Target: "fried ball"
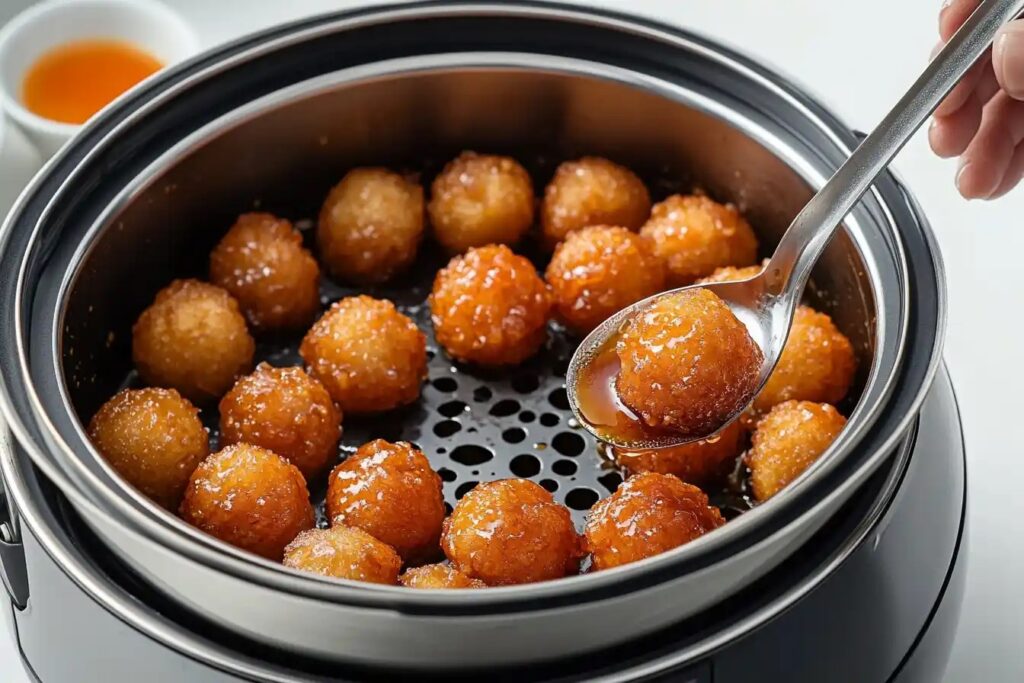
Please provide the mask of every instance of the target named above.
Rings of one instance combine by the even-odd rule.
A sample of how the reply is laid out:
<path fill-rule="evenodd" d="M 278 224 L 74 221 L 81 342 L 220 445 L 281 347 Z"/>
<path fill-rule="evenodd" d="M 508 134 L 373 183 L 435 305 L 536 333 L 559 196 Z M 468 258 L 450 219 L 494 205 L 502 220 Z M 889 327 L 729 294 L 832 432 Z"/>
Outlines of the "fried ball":
<path fill-rule="evenodd" d="M 761 392 L 755 400 L 754 407 L 760 411 L 766 411 L 775 405 L 791 399 L 837 404 L 845 398 L 852 384 L 856 367 L 856 361 L 851 341 L 836 328 L 829 316 L 806 306 L 800 306 L 795 313 L 789 336 L 778 363 Z"/>
<path fill-rule="evenodd" d="M 401 585 L 411 588 L 426 589 L 448 589 L 481 588 L 487 587 L 485 583 L 477 579 L 471 578 L 461 572 L 446 564 L 433 564 L 410 569 L 404 572 L 399 578 Z"/>
<path fill-rule="evenodd" d="M 470 250 L 465 254 L 454 258 L 436 276 L 429 301 L 436 338 L 451 356 L 461 361 L 487 366 L 499 366 L 519 363 L 537 352 L 544 342 L 551 308 L 551 296 L 547 287 L 530 262 L 503 245 L 491 245 Z"/>
<path fill-rule="evenodd" d="M 646 473 L 633 476 L 620 485 L 615 493 L 595 505 L 589 513 L 585 531 L 586 548 L 591 554 L 592 570 L 598 571 L 637 561 L 662 553 L 689 542 L 726 523 L 718 509 L 710 505 L 707 497 L 700 489 L 669 474 Z"/>
<path fill-rule="evenodd" d="M 313 529 L 304 531 L 285 547 L 283 563 L 287 567 L 324 576 L 374 583 L 392 585 L 396 584 L 402 561 L 396 552 L 387 545 L 361 530 L 342 526 L 335 526 L 328 529 Z"/>
<path fill-rule="evenodd" d="M 425 213 L 423 191 L 419 185 L 396 173 L 380 168 L 357 168 L 349 172 L 329 193 L 320 212 L 316 234 L 321 257 L 333 275 L 342 280 L 364 284 L 385 282 L 408 267 L 415 259 L 424 229 Z"/>
<path fill-rule="evenodd" d="M 411 319 L 399 312 L 391 302 L 360 295 L 339 300 L 316 322 L 303 339 L 299 350 L 312 375 L 324 384 L 331 396 L 345 414 L 367 414 L 387 411 L 416 401 L 427 373 L 426 338 Z"/>
<path fill-rule="evenodd" d="M 362 446 L 333 470 L 329 476 L 326 506 L 331 523 L 360 528 L 393 548 L 407 561 L 424 559 L 436 554 L 445 512 L 441 480 L 421 451 L 406 442 L 392 443 L 378 439 Z"/>
<path fill-rule="evenodd" d="M 301 532 L 314 526 L 314 515 L 305 480 L 297 468 L 269 450 L 244 443 L 229 446 L 203 460 L 191 475 L 179 512 L 185 521 L 225 542 L 272 560 L 280 560 L 286 545 Z"/>
<path fill-rule="evenodd" d="M 728 426 L 714 438 L 667 448 L 633 450 L 612 446 L 611 452 L 617 464 L 631 473 L 651 472 L 674 475 L 686 482 L 696 485 L 705 485 L 720 480 L 729 470 L 742 449 L 745 434 L 741 423 L 738 419 Z"/>
<path fill-rule="evenodd" d="M 567 508 L 554 502 L 550 493 L 534 482 L 522 479 L 507 479 L 479 484 L 461 499 L 444 525 L 442 548 L 454 567 L 466 575 L 494 586 L 529 583 L 559 578 L 576 572 L 582 555 L 581 543 Z"/>
<path fill-rule="evenodd" d="M 241 215 L 210 255 L 210 278 L 213 283 L 225 289 L 236 298 L 251 326 L 260 331 L 292 329 L 309 325 L 319 308 L 319 266 L 310 253 L 302 245 L 302 237 L 290 222 L 267 213 L 248 213 Z"/>
<path fill-rule="evenodd" d="M 294 464 L 308 480 L 319 473 L 336 454 L 336 447 L 341 434 L 341 415 L 324 386 L 299 367 L 276 368 L 262 362 L 253 373 L 240 379 L 219 403 L 220 416 L 221 446 L 244 442 L 270 450 Z"/>
<path fill-rule="evenodd" d="M 754 496 L 759 501 L 767 500 L 785 487 L 821 456 L 843 429 L 847 420 L 831 405 L 806 401 L 787 401 L 772 408 L 760 421 L 752 437 L 751 447 L 747 459 Z"/>
<path fill-rule="evenodd" d="M 618 225 L 634 231 L 641 227 L 650 214 L 651 200 L 647 189 L 641 179 L 627 168 L 600 157 L 584 157 L 574 161 L 564 162 L 557 168 L 553 178 L 546 188 L 541 207 L 541 224 L 543 236 L 548 246 L 553 247 L 571 232 L 593 225 Z"/>
<path fill-rule="evenodd" d="M 179 503 L 190 475 L 195 468 L 209 453 L 208 434 L 200 420 L 198 410 L 174 389 L 147 388 L 135 390 L 125 389 L 106 402 L 89 422 L 88 433 L 95 447 L 114 468 L 130 483 L 163 507 L 174 510 Z"/>
<path fill-rule="evenodd" d="M 716 268 L 709 276 L 698 279 L 695 284 L 706 284 L 736 281 L 749 279 L 759 275 L 767 264 L 767 259 L 760 265 L 754 265 L 743 267 L 727 266 Z"/>
<path fill-rule="evenodd" d="M 174 281 L 156 295 L 154 302 L 141 314 L 133 327 L 132 357 L 140 376 L 147 384 L 173 388 L 192 401 L 205 402 L 218 398 L 241 376 L 252 368 L 255 343 L 248 331 L 237 302 L 227 291 L 213 285 L 190 279 Z"/>
<path fill-rule="evenodd" d="M 460 254 L 470 248 L 494 243 L 515 244 L 533 225 L 534 211 L 534 198 L 532 182 L 526 170 L 516 160 L 506 157 L 465 152 L 448 164 L 433 182 L 428 210 L 435 238 L 447 251 Z"/>
<path fill-rule="evenodd" d="M 661 260 L 655 256 L 647 242 L 623 227 L 591 226 L 569 234 L 557 247 L 547 269 L 545 277 L 553 292 L 556 310 L 561 320 L 578 333 L 585 334 L 616 312 L 629 305 L 663 290 L 665 286 L 665 271 Z"/>
<path fill-rule="evenodd" d="M 764 356 L 745 328 L 722 300 L 706 289 L 691 289 L 660 299 L 629 320 L 617 342 L 620 370 L 616 379 L 616 389 L 621 400 L 651 427 L 675 432 L 687 437 L 701 437 L 715 432 L 747 404 L 756 388 Z"/>
<path fill-rule="evenodd" d="M 677 287 L 689 285 L 699 278 L 711 275 L 717 268 L 725 266 L 749 266 L 755 264 L 758 246 L 757 240 L 751 227 L 732 204 L 720 204 L 703 195 L 673 195 L 653 207 L 650 218 L 639 231 L 641 235 L 652 241 L 655 253 L 667 264 L 669 287 Z"/>

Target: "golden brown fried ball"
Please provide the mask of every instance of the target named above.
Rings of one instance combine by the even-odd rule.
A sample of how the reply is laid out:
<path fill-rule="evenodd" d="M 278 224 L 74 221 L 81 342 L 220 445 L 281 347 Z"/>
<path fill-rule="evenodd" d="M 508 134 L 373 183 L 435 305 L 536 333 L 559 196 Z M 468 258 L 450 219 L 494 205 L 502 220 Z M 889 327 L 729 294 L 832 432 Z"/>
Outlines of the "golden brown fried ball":
<path fill-rule="evenodd" d="M 650 218 L 639 231 L 641 235 L 652 241 L 655 253 L 667 264 L 669 287 L 687 286 L 699 278 L 711 275 L 717 268 L 725 266 L 750 266 L 756 262 L 758 244 L 752 228 L 732 204 L 720 204 L 703 195 L 673 195 L 653 207 Z"/>
<path fill-rule="evenodd" d="M 571 232 L 593 225 L 617 225 L 635 231 L 643 225 L 652 210 L 650 196 L 642 180 L 628 169 L 601 157 L 586 157 L 573 161 L 564 162 L 557 168 L 553 178 L 546 188 L 541 209 L 541 222 L 544 239 L 549 247 L 553 247 Z"/>
<path fill-rule="evenodd" d="M 739 412 L 749 401 L 756 388 L 764 356 L 745 328 L 722 300 L 706 289 L 692 289 L 661 298 L 628 321 L 616 345 L 621 367 L 615 383 L 620 399 L 648 425 L 657 429 L 668 430 L 690 437 L 701 437 L 716 431 Z"/>
<path fill-rule="evenodd" d="M 319 308 L 319 266 L 310 253 L 302 245 L 302 237 L 290 222 L 267 213 L 249 213 L 241 215 L 210 255 L 210 278 L 213 283 L 225 289 L 237 299 L 247 319 L 254 329 L 264 331 L 299 328 L 310 324 Z"/>
<path fill-rule="evenodd" d="M 532 227 L 534 215 L 534 198 L 532 182 L 527 172 L 518 162 L 508 157 L 465 152 L 448 164 L 433 182 L 428 210 L 435 238 L 448 252 L 461 253 L 470 248 L 494 243 L 515 244 Z"/>
<path fill-rule="evenodd" d="M 284 566 L 324 576 L 389 585 L 396 585 L 402 560 L 393 549 L 361 530 L 342 526 L 335 526 L 329 529 L 313 529 L 304 531 L 285 547 L 283 562 Z"/>
<path fill-rule="evenodd" d="M 399 312 L 391 302 L 360 295 L 339 300 L 314 324 L 300 344 L 300 354 L 314 377 L 324 384 L 331 396 L 345 414 L 368 414 L 390 410 L 416 401 L 427 373 L 426 338 L 411 319 Z"/>
<path fill-rule="evenodd" d="M 728 472 L 742 449 L 745 435 L 741 422 L 737 419 L 712 439 L 659 449 L 646 449 L 632 450 L 611 446 L 612 455 L 619 466 L 634 474 L 649 472 L 674 475 L 684 481 L 698 486 L 713 483 L 722 479 Z"/>
<path fill-rule="evenodd" d="M 610 316 L 627 306 L 663 290 L 665 286 L 665 273 L 663 264 L 644 239 L 622 227 L 591 226 L 569 234 L 557 247 L 547 269 L 545 277 L 553 292 L 556 310 L 561 320 L 580 334 L 587 333 Z"/>
<path fill-rule="evenodd" d="M 856 362 L 852 345 L 848 338 L 839 331 L 827 314 L 820 313 L 806 306 L 800 306 L 795 313 L 790 333 L 777 365 L 761 392 L 755 400 L 754 407 L 762 412 L 782 402 L 793 399 L 836 404 L 847 395 L 854 377 Z"/>
<path fill-rule="evenodd" d="M 755 498 L 760 501 L 767 500 L 785 487 L 821 456 L 843 429 L 847 420 L 831 405 L 804 401 L 787 401 L 772 408 L 760 421 L 752 437 L 752 445 L 747 457 L 747 464 L 751 473 L 751 483 Z"/>
<path fill-rule="evenodd" d="M 767 259 L 760 265 L 754 265 L 743 267 L 727 266 L 716 268 L 709 276 L 698 279 L 695 284 L 706 284 L 736 281 L 749 279 L 759 275 L 767 263 Z"/>
<path fill-rule="evenodd" d="M 625 481 L 614 494 L 596 504 L 589 513 L 585 531 L 586 548 L 591 554 L 592 567 L 594 571 L 606 569 L 641 560 L 683 545 L 724 524 L 725 520 L 717 508 L 710 506 L 707 496 L 697 487 L 683 482 L 673 475 L 652 473 L 637 474 Z"/>
<path fill-rule="evenodd" d="M 406 560 L 421 560 L 436 555 L 445 511 L 441 480 L 424 454 L 407 442 L 390 443 L 380 438 L 362 446 L 333 470 L 329 476 L 326 506 L 331 523 L 360 528 L 393 548 Z"/>
<path fill-rule="evenodd" d="M 148 384 L 173 388 L 192 401 L 205 402 L 218 398 L 241 376 L 252 368 L 255 343 L 248 331 L 236 300 L 225 290 L 210 284 L 191 279 L 174 281 L 156 295 L 154 302 L 141 314 L 133 327 L 132 350 L 133 360 L 141 378 Z"/>
<path fill-rule="evenodd" d="M 487 366 L 499 366 L 519 363 L 537 352 L 545 340 L 551 305 L 551 294 L 529 260 L 515 254 L 505 245 L 490 245 L 469 250 L 466 254 L 454 258 L 436 276 L 429 302 L 437 340 L 451 356 L 461 361 Z"/>
<path fill-rule="evenodd" d="M 227 447 L 203 460 L 191 475 L 180 510 L 183 519 L 201 530 L 230 544 L 272 560 L 280 560 L 286 545 L 301 532 L 314 526 L 314 515 L 305 480 L 297 468 L 269 450 L 243 443 Z"/>
<path fill-rule="evenodd" d="M 262 362 L 253 373 L 240 379 L 219 403 L 221 439 L 221 446 L 242 442 L 268 449 L 292 463 L 309 479 L 319 473 L 336 454 L 336 447 L 341 434 L 341 415 L 324 386 L 299 367 L 276 368 Z"/>
<path fill-rule="evenodd" d="M 192 470 L 209 454 L 208 434 L 200 420 L 198 409 L 172 389 L 146 388 L 135 390 L 122 390 L 102 406 L 89 422 L 88 433 L 95 447 L 114 468 L 130 483 L 160 505 L 173 510 L 178 506 Z"/>
<path fill-rule="evenodd" d="M 399 581 L 403 586 L 420 589 L 446 589 L 487 588 L 486 584 L 478 579 L 471 578 L 450 566 L 445 564 L 434 564 L 408 569 L 399 577 Z"/>
<path fill-rule="evenodd" d="M 414 261 L 424 230 L 425 213 L 423 191 L 419 185 L 396 173 L 380 168 L 357 168 L 349 172 L 329 193 L 320 212 L 317 229 L 317 240 L 321 256 L 329 271 L 337 278 L 354 283 L 382 283 L 404 270 Z"/>
<path fill-rule="evenodd" d="M 467 575 L 494 586 L 529 583 L 559 578 L 576 572 L 582 555 L 581 543 L 567 508 L 554 502 L 550 493 L 532 481 L 520 479 L 507 479 L 480 484 L 465 495 L 445 522 L 441 547 L 455 568 Z"/>

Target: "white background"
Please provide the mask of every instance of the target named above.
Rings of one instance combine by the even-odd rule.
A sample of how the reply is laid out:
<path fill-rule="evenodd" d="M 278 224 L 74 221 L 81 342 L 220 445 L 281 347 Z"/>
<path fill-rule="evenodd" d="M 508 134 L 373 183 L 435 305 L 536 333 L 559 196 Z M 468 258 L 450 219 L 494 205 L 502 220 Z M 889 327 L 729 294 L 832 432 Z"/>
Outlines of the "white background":
<path fill-rule="evenodd" d="M 1024 544 L 1021 537 L 1024 503 L 1019 491 L 1023 458 L 1016 429 L 1022 351 L 1020 315 L 1024 297 L 1021 262 L 1024 251 L 1024 188 L 995 203 L 965 202 L 953 190 L 954 163 L 931 156 L 922 131 L 899 156 L 896 166 L 920 201 L 939 236 L 948 271 L 950 311 L 946 356 L 960 399 L 968 445 L 971 536 L 966 604 L 946 680 L 990 682 L 1024 680 L 1024 639 L 1019 626 L 1024 607 Z M 869 131 L 924 66 L 936 38 L 940 0 L 615 0 L 593 0 L 587 3 L 648 15 L 706 33 L 762 59 L 809 88 L 853 127 Z M 240 3 L 211 0 L 169 0 L 197 30 L 205 46 L 283 20 L 362 3 L 333 0 L 250 0 Z M 0 680 L 21 683 L 24 675 L 0 619 Z M 0 0 L 0 23 L 28 2 L 21 0 Z"/>

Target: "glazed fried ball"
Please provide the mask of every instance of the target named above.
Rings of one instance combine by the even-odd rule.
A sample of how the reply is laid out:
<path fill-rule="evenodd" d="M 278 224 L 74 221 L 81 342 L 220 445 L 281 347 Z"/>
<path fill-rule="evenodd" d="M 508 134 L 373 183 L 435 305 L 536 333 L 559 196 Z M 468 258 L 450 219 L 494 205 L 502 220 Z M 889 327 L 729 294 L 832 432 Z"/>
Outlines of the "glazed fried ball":
<path fill-rule="evenodd" d="M 576 572 L 582 555 L 580 539 L 575 529 L 568 509 L 554 502 L 550 493 L 534 482 L 522 479 L 507 479 L 480 484 L 465 495 L 445 522 L 441 546 L 454 567 L 466 575 L 493 586 L 529 583 L 559 578 Z"/>
<path fill-rule="evenodd" d="M 674 475 L 685 482 L 700 486 L 720 481 L 729 470 L 742 449 L 745 433 L 738 419 L 728 426 L 714 438 L 667 448 L 633 450 L 612 446 L 611 451 L 617 465 L 634 474 L 649 472 Z"/>
<path fill-rule="evenodd" d="M 326 507 L 331 523 L 360 528 L 392 547 L 407 561 L 428 558 L 436 553 L 445 511 L 441 480 L 424 454 L 407 442 L 391 443 L 380 438 L 365 444 L 335 468 L 329 476 Z"/>
<path fill-rule="evenodd" d="M 448 252 L 461 253 L 470 248 L 499 243 L 514 244 L 532 227 L 534 215 L 534 198 L 532 182 L 526 170 L 516 161 L 508 157 L 465 152 L 448 164 L 433 182 L 428 208 L 431 225 L 436 239 Z"/>
<path fill-rule="evenodd" d="M 314 526 L 314 515 L 305 480 L 297 468 L 269 450 L 243 443 L 229 446 L 203 460 L 191 475 L 180 510 L 181 517 L 187 522 L 222 541 L 272 560 L 281 561 L 285 546 L 301 532 Z"/>
<path fill-rule="evenodd" d="M 541 209 L 541 225 L 545 243 L 552 248 L 572 232 L 592 225 L 618 225 L 634 231 L 641 227 L 650 214 L 651 202 L 648 191 L 641 179 L 628 169 L 601 157 L 585 157 L 574 161 L 564 162 L 557 168 L 553 178 L 546 188 Z"/>
<path fill-rule="evenodd" d="M 361 530 L 340 526 L 335 526 L 328 529 L 314 529 L 303 531 L 285 548 L 283 564 L 288 567 L 324 576 L 389 585 L 396 585 L 402 560 L 393 549 Z"/>
<path fill-rule="evenodd" d="M 717 508 L 710 506 L 707 496 L 698 488 L 668 474 L 646 473 L 633 476 L 620 485 L 616 492 L 607 498 L 598 502 L 590 511 L 585 530 L 586 548 L 591 553 L 592 569 L 598 571 L 641 560 L 683 545 L 724 524 L 725 520 Z"/>
<path fill-rule="evenodd" d="M 725 266 L 749 266 L 755 264 L 758 246 L 757 240 L 750 226 L 733 205 L 718 203 L 704 195 L 673 195 L 653 207 L 650 218 L 640 230 L 640 234 L 651 241 L 655 252 L 667 265 L 669 287 L 679 287 L 689 285 L 699 278 L 711 275 L 717 268 Z"/>
<path fill-rule="evenodd" d="M 726 266 L 717 268 L 709 276 L 697 279 L 696 284 L 706 284 L 735 281 L 750 279 L 760 274 L 767 264 L 767 259 L 760 265 L 754 265 L 743 267 Z"/>
<path fill-rule="evenodd" d="M 663 290 L 665 285 L 665 272 L 661 260 L 655 256 L 646 241 L 623 227 L 593 226 L 571 233 L 558 246 L 548 266 L 545 277 L 553 293 L 556 310 L 561 320 L 578 333 L 585 334 L 616 312 L 629 305 Z"/>
<path fill-rule="evenodd" d="M 218 398 L 242 375 L 252 368 L 255 343 L 248 331 L 237 302 L 227 291 L 213 285 L 190 279 L 174 281 L 156 295 L 154 302 L 140 315 L 133 327 L 132 357 L 140 376 L 147 384 L 177 389 L 184 397 L 196 402 L 206 402 Z"/>
<path fill-rule="evenodd" d="M 360 284 L 382 283 L 404 270 L 414 261 L 424 230 L 425 213 L 423 191 L 419 185 L 396 173 L 380 168 L 357 168 L 349 172 L 329 193 L 320 211 L 316 235 L 321 257 L 328 269 L 336 278 Z"/>
<path fill-rule="evenodd" d="M 322 383 L 344 414 L 367 414 L 387 411 L 416 401 L 427 372 L 426 338 L 411 319 L 399 312 L 391 302 L 362 295 L 343 299 L 335 303 L 313 326 L 302 341 L 299 351 L 311 374 Z"/>
<path fill-rule="evenodd" d="M 425 589 L 446 589 L 485 588 L 486 584 L 481 581 L 469 577 L 448 565 L 444 564 L 432 564 L 407 570 L 399 578 L 399 584 L 410 588 Z"/>
<path fill-rule="evenodd" d="M 240 379 L 219 403 L 220 416 L 221 446 L 244 442 L 270 450 L 292 463 L 309 479 L 319 473 L 336 454 L 336 447 L 341 434 L 341 415 L 324 386 L 299 367 L 276 368 L 262 362 L 253 373 Z"/>
<path fill-rule="evenodd" d="M 800 306 L 795 313 L 789 336 L 777 365 L 754 403 L 755 410 L 765 411 L 777 404 L 793 399 L 836 404 L 844 399 L 852 384 L 856 367 L 856 361 L 851 341 L 836 328 L 829 316 L 806 306 Z"/>
<path fill-rule="evenodd" d="M 174 389 L 146 388 L 136 390 L 124 389 L 105 403 L 93 417 L 88 426 L 88 434 L 97 450 L 126 480 L 161 506 L 173 510 L 179 503 L 190 475 L 195 468 L 209 453 L 208 434 L 200 420 L 198 410 Z"/>
<path fill-rule="evenodd" d="M 530 262 L 503 245 L 490 245 L 469 250 L 466 254 L 454 258 L 436 276 L 429 302 L 436 339 L 451 356 L 461 361 L 487 366 L 515 365 L 536 353 L 544 342 L 551 305 L 551 293 Z"/>
<path fill-rule="evenodd" d="M 261 331 L 292 329 L 309 325 L 319 308 L 319 266 L 310 253 L 302 245 L 302 237 L 289 221 L 264 213 L 242 214 L 210 255 L 210 279 L 212 283 L 225 289 L 236 298 L 253 329 Z"/>
<path fill-rule="evenodd" d="M 745 328 L 722 300 L 706 289 L 692 289 L 662 298 L 633 317 L 625 326 L 616 347 L 621 366 L 616 381 L 616 389 L 621 400 L 650 427 L 675 432 L 687 437 L 702 437 L 715 432 L 747 404 L 757 386 L 764 355 Z"/>
<path fill-rule="evenodd" d="M 752 438 L 752 445 L 747 458 L 747 463 L 751 473 L 751 483 L 756 500 L 763 501 L 769 499 L 785 487 L 821 456 L 843 429 L 847 420 L 831 405 L 804 401 L 788 401 L 777 405 L 761 419 Z"/>

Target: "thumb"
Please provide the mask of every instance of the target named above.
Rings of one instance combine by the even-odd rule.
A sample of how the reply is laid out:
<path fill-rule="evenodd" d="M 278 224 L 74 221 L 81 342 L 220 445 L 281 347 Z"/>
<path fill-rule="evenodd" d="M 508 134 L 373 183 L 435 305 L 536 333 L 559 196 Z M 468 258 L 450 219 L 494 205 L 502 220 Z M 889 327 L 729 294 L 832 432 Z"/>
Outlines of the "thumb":
<path fill-rule="evenodd" d="M 1009 23 L 1002 27 L 997 34 L 993 46 L 993 65 L 996 77 L 1001 88 L 1012 98 L 1018 100 L 1024 100 L 1024 18 Z"/>

